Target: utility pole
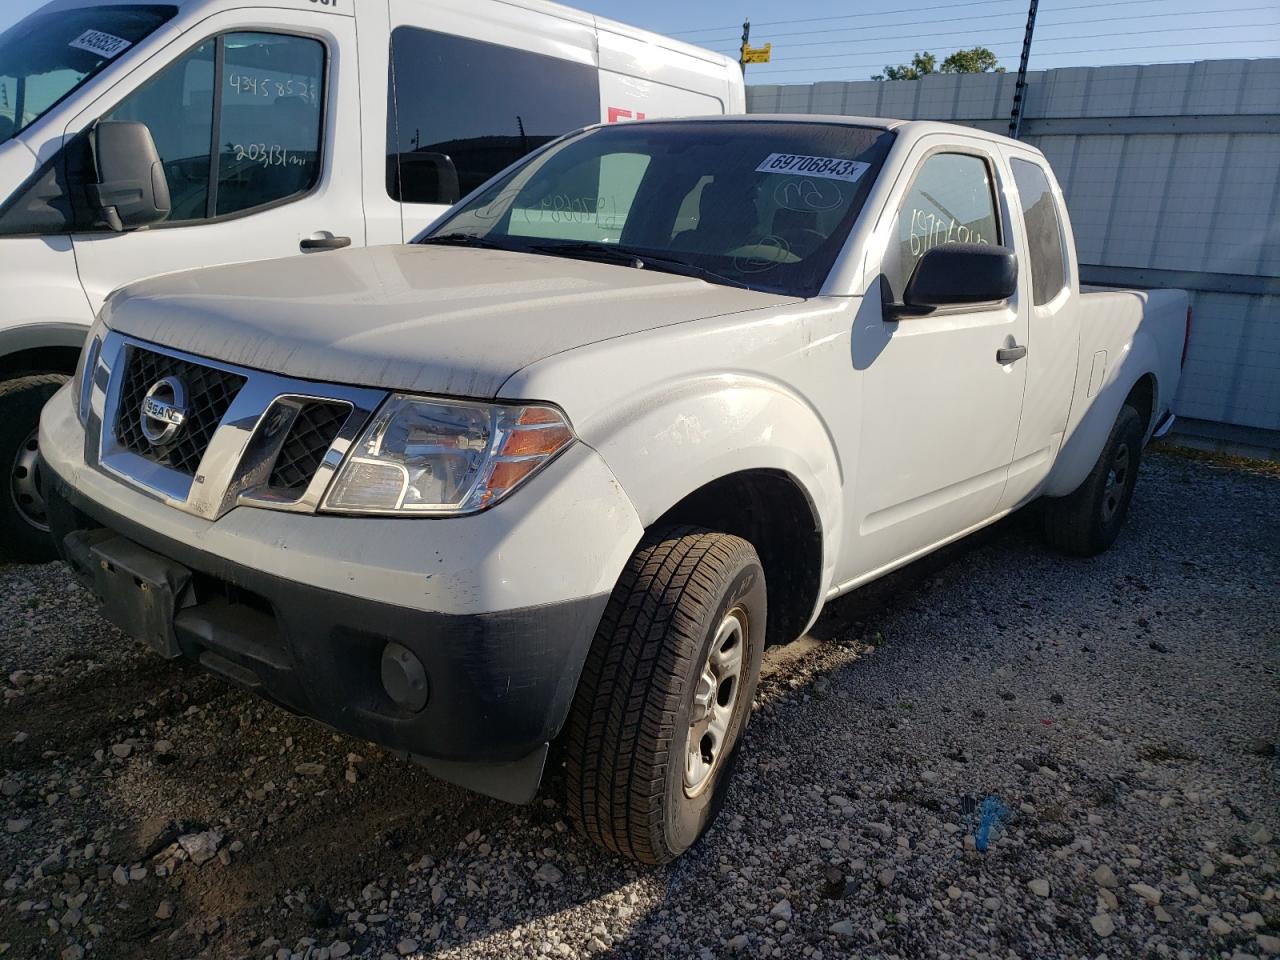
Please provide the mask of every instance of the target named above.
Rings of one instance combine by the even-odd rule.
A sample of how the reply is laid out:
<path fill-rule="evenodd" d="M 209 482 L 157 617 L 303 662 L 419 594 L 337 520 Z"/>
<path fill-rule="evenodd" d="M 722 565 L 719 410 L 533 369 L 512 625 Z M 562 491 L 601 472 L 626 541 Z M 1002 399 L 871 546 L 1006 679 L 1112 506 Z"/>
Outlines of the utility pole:
<path fill-rule="evenodd" d="M 750 31 L 750 22 L 748 18 L 743 25 L 742 44 L 740 50 L 740 66 L 744 78 L 747 64 L 747 51 L 749 47 Z"/>
<path fill-rule="evenodd" d="M 1029 0 L 1028 16 L 1014 96 L 1009 126 L 1009 136 L 1014 139 L 1018 138 L 1021 124 L 1026 88 L 1026 77 L 1038 6 L 1038 0 Z"/>

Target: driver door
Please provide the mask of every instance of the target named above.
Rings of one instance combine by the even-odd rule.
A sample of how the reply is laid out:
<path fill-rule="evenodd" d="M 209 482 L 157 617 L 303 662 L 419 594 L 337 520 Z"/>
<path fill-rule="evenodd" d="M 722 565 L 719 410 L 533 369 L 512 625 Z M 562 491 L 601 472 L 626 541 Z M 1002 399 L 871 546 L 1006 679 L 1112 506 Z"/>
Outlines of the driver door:
<path fill-rule="evenodd" d="M 69 130 L 85 129 L 98 119 L 138 121 L 148 124 L 167 175 L 174 210 L 166 223 L 126 233 L 100 232 L 75 234 L 73 241 L 81 281 L 95 313 L 111 290 L 144 277 L 223 263 L 271 259 L 365 244 L 354 20 L 350 17 L 311 11 L 239 10 L 205 20 L 200 38 L 187 35 L 173 42 L 174 58 L 142 78 L 129 77 L 75 120 Z M 130 88 L 122 98 L 118 90 L 126 83 Z M 145 64 L 135 74 L 149 72 Z"/>
<path fill-rule="evenodd" d="M 905 561 L 988 520 L 995 514 L 1013 456 L 1026 381 L 1025 361 L 998 362 L 997 350 L 1026 343 L 1027 323 L 1022 277 L 1018 293 L 1008 302 L 939 310 L 931 315 L 887 320 L 878 303 L 864 303 L 855 323 L 853 347 L 863 398 L 863 414 L 846 555 L 857 565 L 841 579 L 858 580 Z M 947 146 L 932 146 L 924 139 L 906 165 L 903 180 L 887 208 L 892 221 L 880 279 L 891 299 L 899 300 L 913 269 L 927 250 L 951 242 L 1013 245 L 1010 216 L 1004 203 L 999 160 L 980 140 L 959 149 L 949 137 Z"/>

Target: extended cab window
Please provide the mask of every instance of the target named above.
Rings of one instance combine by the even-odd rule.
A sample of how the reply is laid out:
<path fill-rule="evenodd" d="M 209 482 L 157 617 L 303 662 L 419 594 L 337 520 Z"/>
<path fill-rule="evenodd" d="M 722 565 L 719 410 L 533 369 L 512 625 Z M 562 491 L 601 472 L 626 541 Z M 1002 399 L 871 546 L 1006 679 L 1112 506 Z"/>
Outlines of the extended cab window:
<path fill-rule="evenodd" d="M 184 55 L 119 104 L 106 119 L 140 121 L 148 125 L 165 166 L 173 204 L 169 223 L 189 222 L 244 212 L 284 201 L 307 192 L 316 183 L 320 171 L 325 49 L 318 40 L 269 33 L 233 33 L 212 39 Z"/>
<path fill-rule="evenodd" d="M 1066 271 L 1062 233 L 1056 202 L 1047 175 L 1038 164 L 1013 158 L 1011 164 L 1027 234 L 1032 278 L 1034 304 L 1038 306 L 1052 301 L 1064 287 L 1066 282 Z"/>
<path fill-rule="evenodd" d="M 986 161 L 974 154 L 938 153 L 927 158 L 919 169 L 898 214 L 893 236 L 883 261 L 882 272 L 889 285 L 891 298 L 899 301 L 916 265 L 928 250 L 946 243 L 998 244 L 1000 240 L 991 172 Z"/>
<path fill-rule="evenodd" d="M 415 28 L 402 27 L 393 31 L 389 87 L 387 185 L 391 198 L 408 203 L 452 203 L 528 153 L 567 132 L 600 121 L 599 77 L 593 66 L 508 47 Z"/>

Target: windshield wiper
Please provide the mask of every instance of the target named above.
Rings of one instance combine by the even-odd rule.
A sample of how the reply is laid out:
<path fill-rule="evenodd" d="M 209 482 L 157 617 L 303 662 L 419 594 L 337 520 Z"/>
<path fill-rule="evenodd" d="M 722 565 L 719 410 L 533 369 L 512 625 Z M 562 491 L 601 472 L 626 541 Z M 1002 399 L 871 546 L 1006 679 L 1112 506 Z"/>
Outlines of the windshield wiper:
<path fill-rule="evenodd" d="M 532 251 L 554 255 L 559 255 L 629 266 L 636 269 L 651 269 L 656 271 L 702 279 L 708 282 L 742 288 L 749 288 L 748 284 L 700 266 L 681 260 L 614 244 L 581 241 L 572 242 L 536 244 L 529 246 Z"/>
<path fill-rule="evenodd" d="M 511 251 L 521 249 L 482 236 L 456 232 L 425 237 L 417 243 L 424 245 L 440 245 L 470 247 Z"/>

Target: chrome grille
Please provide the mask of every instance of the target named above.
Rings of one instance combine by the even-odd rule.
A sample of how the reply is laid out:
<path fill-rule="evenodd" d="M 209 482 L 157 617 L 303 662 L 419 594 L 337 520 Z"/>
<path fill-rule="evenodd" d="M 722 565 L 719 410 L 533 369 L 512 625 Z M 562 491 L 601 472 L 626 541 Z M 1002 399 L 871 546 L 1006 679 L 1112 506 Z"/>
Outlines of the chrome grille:
<path fill-rule="evenodd" d="M 176 357 L 133 346 L 128 349 L 125 378 L 122 384 L 115 429 L 116 438 L 122 447 L 142 457 L 190 476 L 194 476 L 223 417 L 246 382 L 245 377 L 227 371 L 198 364 Z M 168 376 L 178 377 L 185 385 L 188 393 L 188 408 L 184 425 L 173 442 L 162 446 L 153 445 L 142 432 L 140 420 L 143 400 L 153 385 Z"/>
<path fill-rule="evenodd" d="M 300 496 L 307 488 L 351 412 L 350 404 L 326 402 L 310 402 L 303 405 L 296 416 L 274 465 L 267 485 L 272 491 L 283 495 Z"/>

